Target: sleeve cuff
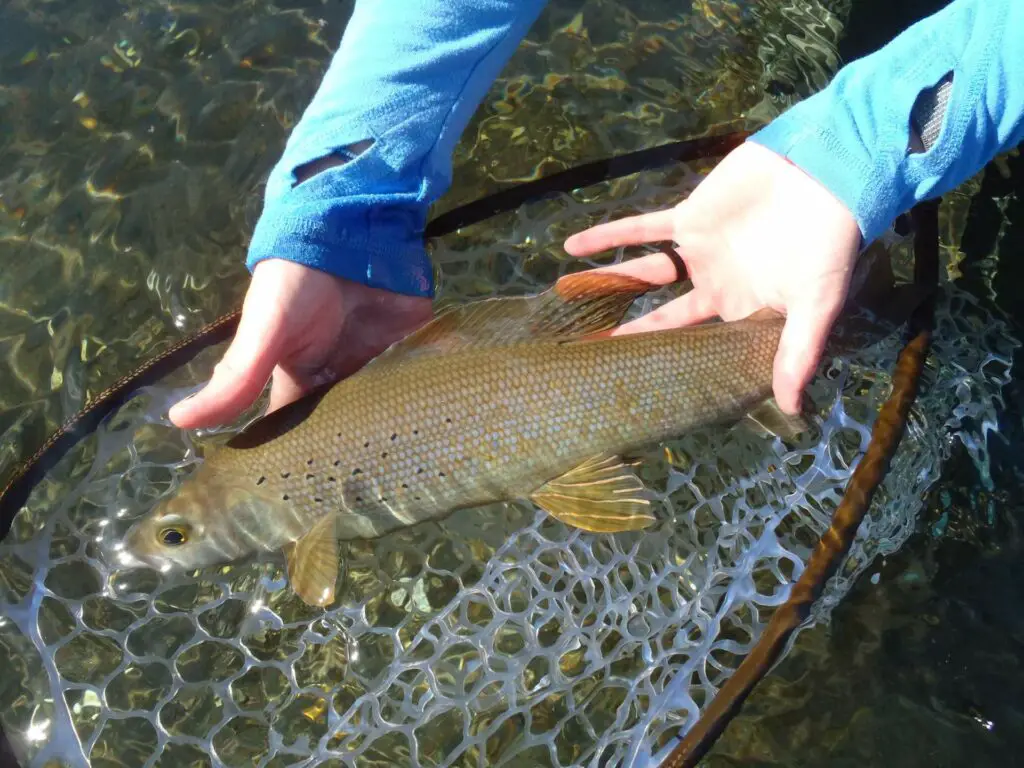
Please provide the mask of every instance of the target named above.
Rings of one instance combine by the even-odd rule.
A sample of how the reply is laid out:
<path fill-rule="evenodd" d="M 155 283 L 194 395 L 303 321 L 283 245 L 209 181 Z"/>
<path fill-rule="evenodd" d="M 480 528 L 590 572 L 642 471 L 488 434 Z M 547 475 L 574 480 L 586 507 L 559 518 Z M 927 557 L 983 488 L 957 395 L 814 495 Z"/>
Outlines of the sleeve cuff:
<path fill-rule="evenodd" d="M 435 288 L 434 271 L 422 238 L 428 206 L 413 193 L 347 195 L 338 190 L 330 190 L 332 177 L 337 178 L 340 168 L 324 172 L 276 197 L 269 197 L 250 242 L 246 264 L 251 271 L 261 261 L 271 258 L 285 259 L 372 287 L 413 296 L 433 297 Z"/>
<path fill-rule="evenodd" d="M 748 140 L 770 149 L 791 162 L 817 181 L 843 204 L 852 214 L 860 230 L 863 247 L 868 245 L 887 230 L 892 222 L 901 212 L 901 201 L 894 188 L 878 185 L 871 167 L 865 164 L 826 128 L 810 123 L 803 123 L 799 116 L 787 113 L 754 134 Z"/>
<path fill-rule="evenodd" d="M 1022 3 L 985 0 L 959 0 L 911 26 L 883 48 L 842 68 L 826 88 L 798 103 L 749 138 L 793 162 L 837 197 L 854 216 L 866 246 L 886 231 L 895 218 L 921 200 L 937 197 L 972 176 L 1001 149 L 1018 142 L 1024 131 L 1020 78 L 1022 60 L 1018 38 L 1011 34 L 1013 17 Z M 911 151 L 911 119 L 917 99 L 948 77 L 953 85 L 940 117 L 940 129 L 926 150 Z"/>

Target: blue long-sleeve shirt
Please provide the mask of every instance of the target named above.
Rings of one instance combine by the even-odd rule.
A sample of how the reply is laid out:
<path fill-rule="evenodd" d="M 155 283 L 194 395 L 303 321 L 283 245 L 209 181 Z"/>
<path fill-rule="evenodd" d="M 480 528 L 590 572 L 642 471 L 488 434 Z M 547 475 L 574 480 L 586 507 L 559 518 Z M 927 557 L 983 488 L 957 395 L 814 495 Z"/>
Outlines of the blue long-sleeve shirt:
<path fill-rule="evenodd" d="M 547 0 L 406 0 L 400 18 L 367 0 L 360 0 L 317 94 L 288 140 L 283 156 L 268 179 L 263 212 L 252 236 L 247 263 L 250 269 L 266 257 L 289 259 L 358 282 L 411 295 L 433 295 L 433 272 L 421 238 L 429 206 L 450 186 L 452 151 L 476 108 Z M 846 65 L 825 89 L 797 104 L 750 138 L 786 157 L 823 184 L 850 209 L 860 226 L 865 245 L 882 233 L 896 216 L 919 201 L 940 195 L 973 175 L 998 153 L 1019 143 L 1024 135 L 1024 15 L 1024 0 L 955 0 L 943 10 L 919 22 L 876 53 Z M 911 152 L 911 116 L 916 100 L 952 74 L 952 85 L 936 139 L 922 152 Z M 333 153 L 348 160 L 299 183 L 296 170 Z"/>
<path fill-rule="evenodd" d="M 922 201 L 940 196 L 974 175 L 996 155 L 1019 144 L 1024 137 L 1024 3 L 1020 0 L 955 0 L 940 11 L 910 27 L 882 49 L 844 67 L 824 90 L 796 104 L 750 139 L 784 156 L 824 185 L 854 214 L 866 245 L 887 229 L 895 217 Z M 938 135 L 926 152 L 910 151 L 911 113 L 918 96 L 934 87 L 952 72 L 952 83 Z"/>
<path fill-rule="evenodd" d="M 433 272 L 422 238 L 429 206 L 450 186 L 453 149 L 483 97 L 542 9 L 547 0 L 404 0 L 400 5 L 358 0 L 340 45 L 317 92 L 288 139 L 284 153 L 267 180 L 264 208 L 250 242 L 247 264 L 250 269 L 264 259 L 277 257 L 294 261 L 358 282 L 411 295 L 433 295 Z M 351 158 L 349 162 L 320 172 L 298 184 L 295 170 L 332 153 Z M 373 145 L 355 155 L 348 148 L 369 141 Z"/>

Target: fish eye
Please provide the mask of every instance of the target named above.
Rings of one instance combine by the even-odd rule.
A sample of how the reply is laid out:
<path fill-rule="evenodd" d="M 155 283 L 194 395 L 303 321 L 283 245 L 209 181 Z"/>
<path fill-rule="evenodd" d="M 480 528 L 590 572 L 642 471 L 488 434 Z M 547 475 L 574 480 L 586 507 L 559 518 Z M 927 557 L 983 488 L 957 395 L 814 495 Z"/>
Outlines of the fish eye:
<path fill-rule="evenodd" d="M 161 530 L 158 534 L 158 538 L 161 543 L 167 546 L 176 547 L 181 545 L 187 542 L 188 538 L 187 530 L 182 527 L 168 527 Z"/>

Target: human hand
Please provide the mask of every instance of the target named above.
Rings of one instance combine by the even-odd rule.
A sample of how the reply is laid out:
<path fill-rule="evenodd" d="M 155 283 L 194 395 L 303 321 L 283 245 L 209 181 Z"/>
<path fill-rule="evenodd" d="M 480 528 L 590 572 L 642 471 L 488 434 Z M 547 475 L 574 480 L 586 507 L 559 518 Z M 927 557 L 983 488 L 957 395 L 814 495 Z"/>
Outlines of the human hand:
<path fill-rule="evenodd" d="M 632 217 L 592 227 L 565 240 L 565 249 L 570 255 L 585 256 L 617 246 L 672 239 L 694 285 L 690 292 L 615 330 L 614 335 L 690 325 L 717 316 L 727 321 L 743 318 L 766 306 L 788 315 L 774 362 L 773 389 L 780 408 L 791 415 L 799 412 L 802 392 L 812 378 L 832 327 L 845 301 L 862 236 L 850 211 L 817 181 L 779 155 L 749 141 L 728 154 L 687 199 L 670 209 Z M 599 269 L 641 278 L 657 285 L 676 281 L 676 268 L 668 256 L 658 253 Z"/>
<path fill-rule="evenodd" d="M 269 411 L 293 401 L 315 386 L 348 376 L 387 347 L 431 319 L 433 302 L 427 298 L 408 296 L 365 286 L 286 260 L 268 259 L 255 266 L 236 334 L 205 388 L 171 408 L 169 417 L 180 428 L 206 427 L 227 423 L 238 417 L 256 400 L 273 374 Z"/>

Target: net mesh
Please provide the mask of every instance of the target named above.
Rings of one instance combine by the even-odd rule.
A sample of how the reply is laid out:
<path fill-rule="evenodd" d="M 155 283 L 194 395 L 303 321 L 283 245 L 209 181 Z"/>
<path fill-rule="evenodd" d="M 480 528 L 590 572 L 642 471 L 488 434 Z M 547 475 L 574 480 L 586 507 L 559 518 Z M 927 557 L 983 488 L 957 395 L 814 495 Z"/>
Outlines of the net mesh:
<path fill-rule="evenodd" d="M 210 355 L 144 392 L 69 455 L 37 489 L 0 549 L 0 648 L 16 673 L 4 677 L 5 725 L 33 765 L 488 766 L 651 765 L 695 719 L 757 640 L 830 520 L 884 398 L 901 337 L 894 332 L 862 349 L 828 352 L 810 392 L 816 416 L 812 431 L 791 445 L 732 428 L 705 429 L 673 440 L 645 457 L 640 474 L 657 494 L 666 523 L 656 534 L 593 535 L 567 528 L 525 501 L 474 509 L 375 540 L 342 545 L 344 572 L 337 606 L 326 612 L 305 607 L 285 586 L 282 563 L 273 557 L 174 580 L 146 572 L 122 573 L 108 566 L 103 549 L 200 462 L 201 450 L 236 431 L 185 434 L 166 423 L 166 408 L 209 370 Z M 872 559 L 898 549 L 913 529 L 923 493 L 936 479 L 953 440 L 961 440 L 984 465 L 986 432 L 992 428 L 1016 343 L 1003 323 L 946 277 L 943 281 L 926 383 L 890 472 L 843 567 L 816 607 L 811 624 L 821 623 Z M 641 174 L 523 207 L 435 243 L 441 302 L 539 291 L 560 275 L 598 262 L 570 261 L 557 247 L 568 232 L 626 212 L 657 209 L 677 200 L 700 179 L 691 168 Z M 958 209 L 945 204 L 945 272 L 955 274 Z M 908 243 L 891 240 L 896 272 L 906 277 L 910 262 Z M 674 294 L 666 288 L 640 301 L 632 314 L 646 311 Z"/>

